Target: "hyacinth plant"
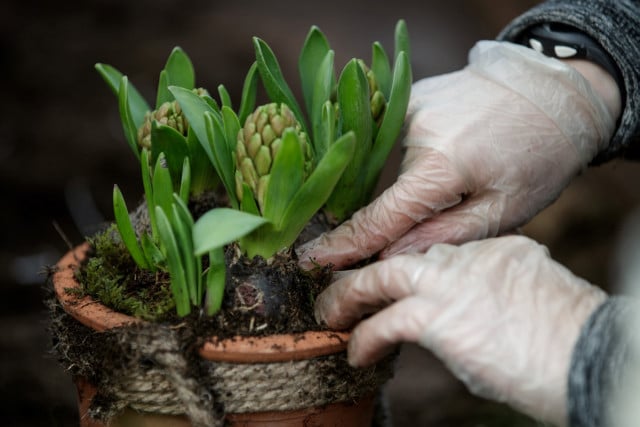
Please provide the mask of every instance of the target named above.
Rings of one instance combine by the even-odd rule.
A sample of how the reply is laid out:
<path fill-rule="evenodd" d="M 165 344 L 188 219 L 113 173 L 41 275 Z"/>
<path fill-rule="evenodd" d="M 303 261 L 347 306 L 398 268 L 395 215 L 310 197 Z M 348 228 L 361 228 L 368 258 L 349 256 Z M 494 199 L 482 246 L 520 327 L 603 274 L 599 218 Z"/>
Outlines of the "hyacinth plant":
<path fill-rule="evenodd" d="M 350 60 L 336 80 L 334 68 L 334 53 L 323 33 L 316 27 L 312 27 L 303 45 L 298 64 L 307 116 L 303 111 L 285 80 L 277 59 L 270 47 L 262 39 L 254 38 L 256 61 L 252 69 L 257 69 L 271 103 L 258 107 L 251 115 L 241 108 L 239 116 L 235 114 L 230 104 L 223 105 L 220 113 L 192 92 L 183 88 L 170 87 L 220 176 L 234 209 L 263 218 L 266 222 L 240 239 L 239 245 L 250 258 L 256 255 L 268 258 L 278 251 L 290 247 L 309 220 L 322 209 L 338 222 L 343 221 L 370 199 L 385 161 L 400 132 L 407 109 L 411 82 L 408 33 L 405 21 L 398 21 L 395 33 L 395 62 L 393 68 L 383 47 L 377 42 L 373 44 L 371 68 L 358 58 Z M 202 253 L 216 245 L 215 231 L 220 225 L 211 212 L 196 223 L 196 252 Z M 249 105 L 244 96 L 256 99 L 251 93 L 243 93 L 243 106 Z"/>
<path fill-rule="evenodd" d="M 171 289 L 179 316 L 190 314 L 192 307 L 204 305 L 208 314 L 214 314 L 220 308 L 225 278 L 225 267 L 222 247 L 263 223 L 262 219 L 221 209 L 216 213 L 233 226 L 221 228 L 216 234 L 218 243 L 210 246 L 208 253 L 208 267 L 203 269 L 203 254 L 194 254 L 193 234 L 194 220 L 188 208 L 188 200 L 219 186 L 219 178 L 183 114 L 179 104 L 168 89 L 170 85 L 189 91 L 216 109 L 217 102 L 202 88 L 195 88 L 195 77 L 191 59 L 179 48 L 174 48 L 160 74 L 155 110 L 151 111 L 146 101 L 122 73 L 109 65 L 97 64 L 96 69 L 118 97 L 120 116 L 127 142 L 139 160 L 150 228 L 136 232 L 130 218 L 126 203 L 118 185 L 114 186 L 113 197 L 114 216 L 122 241 L 139 268 L 151 271 L 166 270 L 170 273 Z M 226 90 L 222 85 L 218 90 L 222 99 L 229 99 Z"/>
<path fill-rule="evenodd" d="M 404 21 L 398 21 L 395 33 L 395 51 L 393 67 L 383 47 L 377 42 L 373 44 L 371 66 L 358 59 L 349 60 L 337 79 L 334 68 L 334 53 L 323 33 L 316 27 L 311 27 L 298 60 L 306 116 L 296 100 L 270 47 L 262 39 L 254 38 L 256 58 L 245 79 L 239 109 L 234 110 L 229 93 L 222 84 L 218 88 L 220 105 L 203 88 L 196 89 L 192 62 L 180 48 L 174 49 L 160 75 L 155 110 L 151 111 L 147 103 L 124 75 L 110 65 L 98 64 L 96 68 L 118 97 L 121 121 L 129 145 L 139 159 L 150 226 L 144 230 L 135 230 L 120 189 L 114 187 L 113 201 L 116 223 L 122 240 L 139 268 L 151 271 L 168 271 L 178 316 L 184 316 L 204 304 L 207 314 L 214 314 L 221 307 L 226 271 L 223 247 L 235 241 L 247 257 L 261 256 L 268 260 L 277 252 L 289 249 L 310 219 L 321 209 L 338 224 L 369 200 L 386 159 L 401 129 L 408 103 L 411 80 L 408 33 Z M 214 208 L 195 221 L 188 207 L 189 200 L 216 187 L 222 183 L 231 208 Z M 255 108 L 260 79 L 270 102 Z"/>

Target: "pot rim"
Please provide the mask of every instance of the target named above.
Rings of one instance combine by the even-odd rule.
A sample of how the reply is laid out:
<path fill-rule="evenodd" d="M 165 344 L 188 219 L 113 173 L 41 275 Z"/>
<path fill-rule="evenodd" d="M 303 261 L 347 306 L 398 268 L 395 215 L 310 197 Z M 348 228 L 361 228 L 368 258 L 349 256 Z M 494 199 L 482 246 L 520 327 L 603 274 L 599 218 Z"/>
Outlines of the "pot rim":
<path fill-rule="evenodd" d="M 276 362 L 285 362 L 306 359 L 338 353 L 346 350 L 350 333 L 333 331 L 309 331 L 295 334 L 281 334 L 257 337 L 236 336 L 223 339 L 210 336 L 199 350 L 200 356 L 207 360 L 222 362 L 247 363 Z M 142 323 L 147 321 L 113 310 L 88 296 L 81 297 L 76 293 L 67 291 L 71 289 L 79 289 L 81 285 L 75 278 L 75 272 L 89 248 L 89 244 L 85 242 L 66 253 L 56 265 L 56 271 L 53 276 L 53 281 L 56 297 L 66 312 L 84 325 L 100 332 L 127 325 Z"/>

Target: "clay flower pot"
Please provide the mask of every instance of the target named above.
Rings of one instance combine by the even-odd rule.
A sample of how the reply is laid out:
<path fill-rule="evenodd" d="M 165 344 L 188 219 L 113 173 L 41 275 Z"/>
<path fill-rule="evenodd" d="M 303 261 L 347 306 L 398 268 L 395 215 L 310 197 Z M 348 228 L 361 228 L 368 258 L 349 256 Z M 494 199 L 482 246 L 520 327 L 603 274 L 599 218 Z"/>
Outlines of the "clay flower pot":
<path fill-rule="evenodd" d="M 341 332 L 315 331 L 298 334 L 257 337 L 237 337 L 221 340 L 211 337 L 198 349 L 200 372 L 207 372 L 211 378 L 196 380 L 206 384 L 198 388 L 201 394 L 212 395 L 215 407 L 224 407 L 223 416 L 227 426 L 370 426 L 373 418 L 375 390 L 391 376 L 389 364 L 383 369 L 357 370 L 355 378 L 366 378 L 365 384 L 354 385 L 353 378 L 344 380 L 341 373 L 331 374 L 331 368 L 336 364 L 347 368 L 345 352 L 349 334 Z M 89 410 L 101 385 L 93 383 L 80 371 L 73 376 L 78 389 L 81 427 L 164 426 L 206 425 L 212 419 L 191 408 L 182 391 L 189 395 L 194 378 L 176 380 L 161 369 L 147 367 L 136 373 L 137 387 L 127 378 L 119 380 L 127 386 L 117 386 L 111 393 L 122 401 L 116 417 L 100 421 L 89 416 Z M 68 321 L 83 325 L 92 339 L 101 339 L 101 334 L 113 335 L 114 331 L 125 331 L 149 328 L 154 328 L 152 324 L 112 310 L 87 296 L 82 297 L 72 290 L 81 287 L 73 275 L 89 246 L 85 244 L 66 254 L 59 262 L 53 280 L 55 295 Z M 152 402 L 151 395 L 166 393 L 158 402 Z M 181 365 L 171 359 L 165 366 Z M 154 364 L 163 365 L 162 358 L 158 357 Z M 145 365 L 144 361 L 135 365 Z"/>

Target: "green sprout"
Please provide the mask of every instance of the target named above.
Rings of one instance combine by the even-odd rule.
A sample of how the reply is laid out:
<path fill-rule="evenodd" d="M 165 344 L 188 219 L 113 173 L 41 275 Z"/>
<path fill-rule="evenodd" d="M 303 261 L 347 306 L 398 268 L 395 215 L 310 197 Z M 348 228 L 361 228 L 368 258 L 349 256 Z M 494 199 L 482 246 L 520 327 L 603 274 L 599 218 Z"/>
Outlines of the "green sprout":
<path fill-rule="evenodd" d="M 164 156 L 159 157 L 154 169 L 157 173 L 152 176 L 151 169 L 148 164 L 149 151 L 144 149 L 141 155 L 141 165 L 142 177 L 151 228 L 151 235 L 145 230 L 141 231 L 139 238 L 131 221 L 125 200 L 118 186 L 114 186 L 113 199 L 114 215 L 117 227 L 123 242 L 137 265 L 142 269 L 154 271 L 164 262 L 165 258 L 158 246 L 159 241 L 155 213 L 155 206 L 165 206 L 172 201 L 173 187 L 169 171 L 164 164 Z M 185 160 L 184 181 L 188 181 L 188 160 Z"/>
<path fill-rule="evenodd" d="M 225 208 L 213 209 L 201 219 L 209 239 L 204 250 L 199 238 L 203 230 L 194 228 L 194 220 L 188 208 L 189 166 L 188 158 L 185 157 L 179 194 L 174 192 L 169 169 L 166 165 L 164 153 L 161 153 L 153 169 L 148 168 L 148 149 L 143 149 L 141 153 L 141 165 L 145 195 L 149 215 L 151 234 L 145 231 L 137 235 L 130 218 L 125 201 L 118 187 L 114 187 L 113 197 L 114 213 L 117 227 L 123 242 L 134 260 L 140 268 L 152 271 L 165 270 L 169 272 L 171 290 L 179 317 L 190 314 L 192 306 L 200 306 L 203 302 L 208 315 L 214 314 L 220 309 L 225 281 L 225 268 L 223 246 L 243 236 L 264 223 L 261 218 L 234 211 L 230 218 Z M 207 252 L 209 264 L 203 271 L 203 255 Z M 213 218 L 216 229 L 205 225 Z"/>
<path fill-rule="evenodd" d="M 225 285 L 226 269 L 223 247 L 236 240 L 262 224 L 261 218 L 253 216 L 245 216 L 241 213 L 225 208 L 213 209 L 200 219 L 196 229 L 192 216 L 181 198 L 174 193 L 174 202 L 169 213 L 158 206 L 155 207 L 160 239 L 167 256 L 168 270 L 170 274 L 171 288 L 179 316 L 190 314 L 192 306 L 200 306 L 204 302 L 206 315 L 214 315 L 221 308 Z M 204 253 L 208 254 L 209 265 L 206 270 L 202 270 Z M 200 241 L 201 233 L 207 233 L 208 238 L 205 246 Z M 225 225 L 224 232 L 220 228 L 221 223 Z"/>

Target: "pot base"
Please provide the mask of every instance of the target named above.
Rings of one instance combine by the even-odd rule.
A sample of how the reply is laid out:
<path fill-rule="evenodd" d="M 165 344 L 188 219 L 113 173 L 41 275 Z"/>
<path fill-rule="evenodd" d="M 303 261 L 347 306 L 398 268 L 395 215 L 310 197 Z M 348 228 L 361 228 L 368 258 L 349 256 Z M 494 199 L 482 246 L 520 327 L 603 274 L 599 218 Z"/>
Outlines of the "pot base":
<path fill-rule="evenodd" d="M 347 402 L 335 403 L 316 408 L 308 408 L 292 411 L 281 411 L 261 412 L 242 414 L 229 414 L 225 416 L 226 426 L 237 427 L 305 427 L 325 426 L 344 427 L 368 427 L 372 425 L 374 410 L 374 401 L 373 396 L 365 396 L 357 402 Z M 128 408 L 121 414 L 110 421 L 106 424 L 91 418 L 88 414 L 88 409 L 96 392 L 96 388 L 83 378 L 75 380 L 78 393 L 78 399 L 80 418 L 80 427 L 191 427 L 191 423 L 186 416 L 149 414 L 141 413 Z"/>

